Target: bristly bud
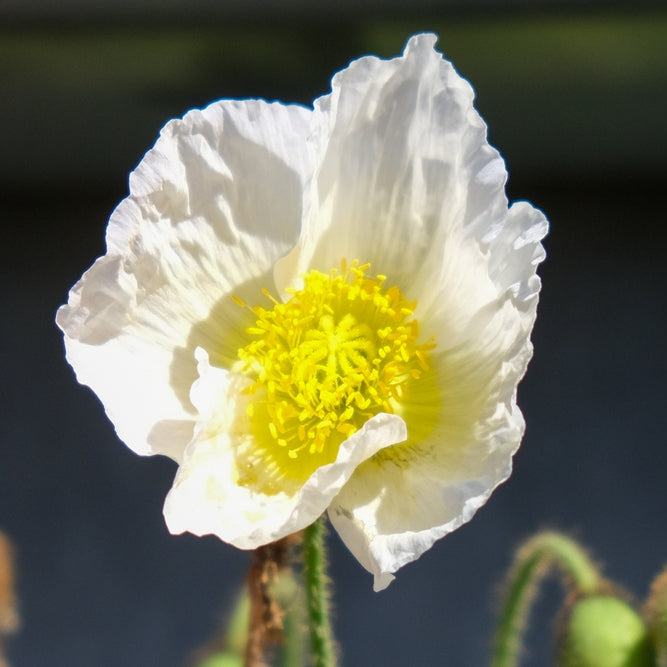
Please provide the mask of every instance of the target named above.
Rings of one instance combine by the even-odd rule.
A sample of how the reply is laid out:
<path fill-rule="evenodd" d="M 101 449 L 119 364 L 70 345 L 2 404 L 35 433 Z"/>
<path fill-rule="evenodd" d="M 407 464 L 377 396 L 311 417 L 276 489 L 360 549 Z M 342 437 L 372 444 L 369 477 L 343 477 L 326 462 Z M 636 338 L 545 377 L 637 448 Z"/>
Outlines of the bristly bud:
<path fill-rule="evenodd" d="M 581 597 L 575 601 L 566 617 L 560 643 L 557 664 L 561 667 L 656 667 L 655 652 L 646 626 L 637 612 L 625 601 L 611 594 L 595 594 Z"/>

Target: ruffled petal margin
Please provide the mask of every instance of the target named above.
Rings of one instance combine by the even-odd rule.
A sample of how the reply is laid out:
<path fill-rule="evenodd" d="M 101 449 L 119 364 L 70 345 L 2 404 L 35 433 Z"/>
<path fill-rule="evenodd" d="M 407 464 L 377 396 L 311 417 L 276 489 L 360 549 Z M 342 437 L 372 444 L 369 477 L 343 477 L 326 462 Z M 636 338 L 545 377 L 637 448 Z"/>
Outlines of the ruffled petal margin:
<path fill-rule="evenodd" d="M 335 461 L 316 470 L 300 489 L 292 495 L 281 493 L 268 495 L 238 483 L 234 453 L 237 445 L 235 439 L 245 437 L 243 433 L 235 432 L 233 425 L 237 414 L 245 410 L 244 397 L 240 391 L 248 379 L 223 369 L 210 366 L 207 353 L 199 348 L 197 355 L 200 377 L 192 387 L 192 401 L 200 411 L 201 417 L 164 505 L 164 515 L 169 530 L 176 535 L 186 531 L 198 535 L 214 534 L 224 541 L 242 549 L 251 549 L 274 541 L 305 528 L 325 512 L 331 501 L 350 478 L 359 465 L 382 449 L 405 440 L 407 434 L 405 423 L 400 417 L 383 413 L 375 416 L 341 445 Z"/>
<path fill-rule="evenodd" d="M 300 231 L 304 185 L 312 173 L 314 156 L 308 140 L 311 112 L 305 108 L 255 100 L 241 101 L 222 100 L 166 125 L 155 145 L 130 176 L 130 194 L 111 215 L 107 231 L 107 254 L 98 260 L 70 291 L 68 304 L 59 309 L 56 321 L 65 334 L 67 357 L 81 383 L 90 386 L 100 398 L 121 439 L 138 454 L 166 454 L 179 462 L 192 435 L 197 415 L 189 399 L 189 389 L 197 376 L 193 351 L 198 345 L 208 348 L 217 361 L 235 353 L 246 314 L 230 298 L 273 288 L 273 263 L 293 247 Z"/>
<path fill-rule="evenodd" d="M 486 501 L 496 487 L 511 474 L 511 458 L 521 439 L 524 423 L 520 412 L 514 404 L 506 409 L 499 405 L 486 426 L 493 429 L 493 433 L 470 433 L 464 437 L 453 428 L 442 427 L 429 438 L 415 445 L 415 456 L 379 456 L 362 464 L 331 504 L 328 511 L 332 524 L 350 550 L 366 569 L 374 575 L 374 590 L 381 590 L 393 580 L 393 574 L 404 565 L 417 559 L 438 540 L 468 521 Z"/>

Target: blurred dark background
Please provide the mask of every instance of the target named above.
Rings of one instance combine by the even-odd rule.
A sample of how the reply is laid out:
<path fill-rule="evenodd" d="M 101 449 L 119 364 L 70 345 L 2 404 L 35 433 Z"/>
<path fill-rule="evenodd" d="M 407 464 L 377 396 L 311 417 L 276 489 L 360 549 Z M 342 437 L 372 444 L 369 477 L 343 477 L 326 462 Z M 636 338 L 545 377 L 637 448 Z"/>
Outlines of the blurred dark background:
<path fill-rule="evenodd" d="M 439 47 L 474 85 L 491 140 L 509 164 L 511 199 L 530 199 L 551 219 L 533 361 L 519 393 L 528 428 L 511 477 L 469 523 L 402 571 L 386 593 L 372 593 L 371 578 L 331 534 L 330 543 L 337 633 L 345 666 L 441 665 L 475 667 L 486 665 L 499 584 L 516 545 L 541 527 L 561 528 L 580 538 L 605 565 L 605 572 L 641 599 L 667 558 L 667 439 L 665 213 L 667 134 L 667 12 L 656 3 L 459 2 L 388 2 L 190 2 L 26 2 L 6 0 L 0 6 L 0 198 L 3 218 L 0 485 L 0 526 L 14 541 L 18 558 L 22 629 L 7 647 L 12 666 L 177 667 L 218 628 L 246 572 L 250 557 L 214 539 L 168 535 L 160 510 L 176 468 L 168 459 L 137 457 L 118 441 L 94 394 L 77 385 L 52 318 L 71 285 L 104 249 L 103 236 L 108 213 L 127 193 L 127 174 L 152 144 L 165 121 L 220 97 L 261 97 L 307 103 L 328 91 L 331 74 L 365 53 L 399 55 L 409 34 L 426 29 L 440 33 Z M 562 596 L 553 583 L 539 601 L 525 665 L 550 665 L 552 620 Z"/>

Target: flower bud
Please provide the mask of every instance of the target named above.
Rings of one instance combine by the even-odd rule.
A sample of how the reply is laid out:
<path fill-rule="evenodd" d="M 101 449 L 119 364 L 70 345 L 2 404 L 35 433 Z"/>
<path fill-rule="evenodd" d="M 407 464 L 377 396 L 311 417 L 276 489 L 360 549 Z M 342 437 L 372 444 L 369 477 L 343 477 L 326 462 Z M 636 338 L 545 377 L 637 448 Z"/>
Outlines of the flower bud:
<path fill-rule="evenodd" d="M 580 599 L 574 604 L 567 619 L 561 640 L 558 663 L 560 667 L 655 667 L 655 654 L 645 625 L 640 617 L 632 607 L 622 600 L 610 595 L 592 595 Z"/>

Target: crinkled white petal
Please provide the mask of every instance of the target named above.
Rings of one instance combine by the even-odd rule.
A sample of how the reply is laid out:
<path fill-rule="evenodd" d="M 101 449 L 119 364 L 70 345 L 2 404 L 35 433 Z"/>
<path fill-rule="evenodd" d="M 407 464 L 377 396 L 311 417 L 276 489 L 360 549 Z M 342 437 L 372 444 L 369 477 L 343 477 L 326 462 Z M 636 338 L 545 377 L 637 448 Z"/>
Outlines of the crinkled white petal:
<path fill-rule="evenodd" d="M 375 577 L 375 587 L 378 591 L 391 581 L 390 575 L 406 564 L 416 559 L 436 541 L 469 520 L 497 486 L 509 476 L 513 454 L 519 445 L 524 429 L 523 418 L 515 403 L 516 380 L 513 373 L 496 360 L 471 356 L 463 349 L 454 353 L 437 355 L 431 360 L 438 373 L 446 378 L 438 396 L 442 404 L 437 404 L 427 390 L 415 393 L 404 414 L 409 430 L 430 423 L 432 431 L 409 439 L 409 447 L 397 446 L 361 465 L 329 507 L 329 515 L 334 526 L 352 552 Z"/>
<path fill-rule="evenodd" d="M 431 415 L 406 416 L 412 448 L 395 457 L 378 456 L 360 467 L 329 508 L 330 519 L 350 549 L 375 577 L 376 590 L 389 584 L 392 572 L 418 557 L 438 539 L 471 518 L 496 487 L 510 475 L 512 457 L 523 435 L 523 419 L 516 405 L 516 389 L 532 353 L 530 340 L 540 284 L 535 269 L 545 255 L 540 242 L 548 230 L 545 215 L 523 201 L 509 208 L 504 191 L 506 172 L 499 154 L 486 142 L 486 127 L 473 107 L 473 90 L 433 48 L 434 35 L 419 35 L 409 41 L 403 58 L 386 61 L 365 57 L 334 77 L 333 94 L 318 101 L 316 109 L 329 134 L 325 155 L 313 183 L 317 200 L 292 261 L 323 269 L 345 258 L 365 262 L 397 284 L 407 297 L 418 299 L 417 316 L 424 339 L 433 334 L 437 345 L 432 358 L 441 386 L 438 394 L 413 399 L 433 408 Z M 433 421 L 428 436 L 412 426 L 419 420 Z"/>
<path fill-rule="evenodd" d="M 68 304 L 60 308 L 56 320 L 65 333 L 67 356 L 80 382 L 90 386 L 100 398 L 121 439 L 139 454 L 165 453 L 179 461 L 192 436 L 195 414 L 187 393 L 196 377 L 193 351 L 198 344 L 208 349 L 219 363 L 236 352 L 239 333 L 246 327 L 248 314 L 231 301 L 230 295 L 255 297 L 262 288 L 272 288 L 273 263 L 292 248 L 301 228 L 303 187 L 313 170 L 313 155 L 308 139 L 311 112 L 303 108 L 263 102 L 223 100 L 166 125 L 155 145 L 130 176 L 130 194 L 112 214 L 107 231 L 107 254 L 96 262 L 70 292 Z"/>
<path fill-rule="evenodd" d="M 428 306 L 439 296 L 436 288 L 445 250 L 503 221 L 508 209 L 504 189 L 506 173 L 502 158 L 486 141 L 486 126 L 473 106 L 474 90 L 434 48 L 435 35 L 423 34 L 411 38 L 402 57 L 388 60 L 364 56 L 333 77 L 332 93 L 315 101 L 315 131 L 323 153 L 313 180 L 306 222 L 299 246 L 299 267 L 327 271 L 344 259 L 370 262 L 373 270 L 387 275 L 406 294 L 416 296 Z"/>
<path fill-rule="evenodd" d="M 244 412 L 246 397 L 240 393 L 247 379 L 231 372 L 210 366 L 207 353 L 200 349 L 197 354 L 200 377 L 193 385 L 192 400 L 202 415 L 165 503 L 164 516 L 171 533 L 191 532 L 197 535 L 214 534 L 226 542 L 243 549 L 250 549 L 279 539 L 306 527 L 322 514 L 359 465 L 385 447 L 405 440 L 407 434 L 404 421 L 395 415 L 379 414 L 368 421 L 362 428 L 341 444 L 336 461 L 317 469 L 294 495 L 283 493 L 267 495 L 237 483 L 234 452 L 238 439 L 246 436 L 232 426 L 237 415 Z"/>
<path fill-rule="evenodd" d="M 531 336 L 540 282 L 534 271 L 544 255 L 540 240 L 547 230 L 543 214 L 523 202 L 510 208 L 505 225 L 496 232 L 493 253 L 470 253 L 470 244 L 461 244 L 459 252 L 447 257 L 438 307 L 425 312 L 420 320 L 421 329 L 434 334 L 438 345 L 430 358 L 439 389 L 416 386 L 404 412 L 413 447 L 397 457 L 379 457 L 361 466 L 328 509 L 332 522 L 349 548 L 374 576 L 377 591 L 392 581 L 388 576 L 429 549 L 434 542 L 470 519 L 495 488 L 510 475 L 512 458 L 523 436 L 524 422 L 516 403 L 516 390 L 532 353 Z M 431 432 L 424 432 L 425 423 L 431 423 Z"/>

